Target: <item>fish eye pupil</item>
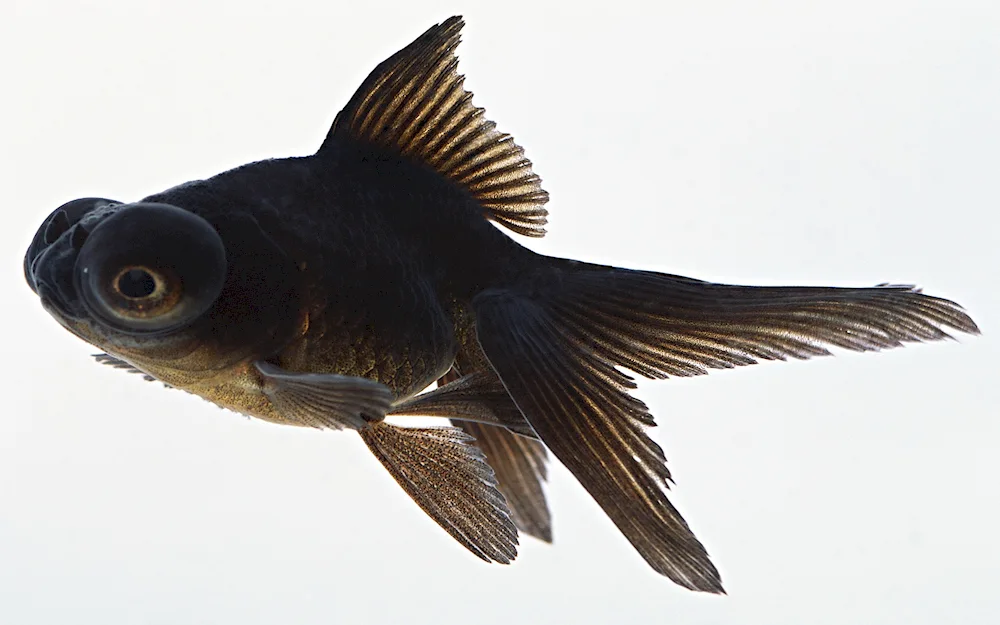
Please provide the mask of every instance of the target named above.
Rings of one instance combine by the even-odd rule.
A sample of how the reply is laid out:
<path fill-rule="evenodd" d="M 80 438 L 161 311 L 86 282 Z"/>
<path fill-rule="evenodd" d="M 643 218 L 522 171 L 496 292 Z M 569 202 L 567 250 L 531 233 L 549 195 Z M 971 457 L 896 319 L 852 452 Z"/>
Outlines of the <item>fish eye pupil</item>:
<path fill-rule="evenodd" d="M 134 299 L 141 299 L 153 294 L 156 288 L 156 282 L 153 276 L 147 270 L 135 268 L 122 273 L 118 279 L 117 287 L 120 293 L 126 297 Z"/>

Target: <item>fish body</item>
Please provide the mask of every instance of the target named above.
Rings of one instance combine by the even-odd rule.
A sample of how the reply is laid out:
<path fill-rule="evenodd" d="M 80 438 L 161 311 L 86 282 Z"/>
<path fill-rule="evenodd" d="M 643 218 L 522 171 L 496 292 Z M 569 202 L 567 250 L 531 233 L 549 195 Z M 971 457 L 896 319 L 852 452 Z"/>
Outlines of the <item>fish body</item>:
<path fill-rule="evenodd" d="M 474 197 L 421 167 L 404 161 L 380 162 L 352 151 L 343 156 L 338 149 L 332 154 L 260 162 L 160 193 L 142 200 L 184 207 L 223 231 L 233 206 L 240 207 L 236 219 L 260 230 L 262 240 L 256 248 L 249 246 L 239 227 L 226 248 L 239 247 L 249 258 L 271 249 L 268 266 L 285 266 L 279 283 L 290 277 L 290 291 L 274 299 L 275 290 L 248 290 L 253 308 L 275 304 L 274 322 L 266 325 L 259 314 L 240 309 L 228 315 L 252 325 L 233 334 L 237 337 L 253 333 L 276 336 L 239 360 L 241 366 L 258 359 L 271 359 L 286 370 L 344 374 L 377 380 L 391 389 L 395 397 L 408 398 L 437 380 L 451 368 L 461 343 L 475 343 L 467 330 L 471 298 L 487 284 L 506 284 L 541 261 L 537 257 L 485 221 Z M 160 360 L 143 361 L 143 369 L 163 379 L 157 370 Z M 245 340 L 236 338 L 234 350 L 245 347 Z M 219 331 L 210 327 L 206 342 Z M 142 361 L 141 355 L 133 355 L 129 362 Z M 219 374 L 207 370 L 211 380 Z"/>
<path fill-rule="evenodd" d="M 722 592 L 721 578 L 702 546 L 665 494 L 670 478 L 662 450 L 644 431 L 655 422 L 644 404 L 629 394 L 635 383 L 625 370 L 650 378 L 692 375 L 764 361 L 825 355 L 829 345 L 863 352 L 947 337 L 947 330 L 977 333 L 976 325 L 956 304 L 902 285 L 855 288 L 737 286 L 543 256 L 520 245 L 494 223 L 527 237 L 544 235 L 547 195 L 520 147 L 473 106 L 455 67 L 461 19 L 453 18 L 431 29 L 373 71 L 338 116 L 319 150 L 311 156 L 262 161 L 175 187 L 132 203 L 89 197 L 67 203 L 44 220 L 25 257 L 25 276 L 47 311 L 71 332 L 104 350 L 100 362 L 133 370 L 246 415 L 285 425 L 355 430 L 408 494 L 455 539 L 486 561 L 508 562 L 515 557 L 518 530 L 551 541 L 551 524 L 542 486 L 549 450 L 568 467 L 655 571 L 694 591 Z M 387 416 L 421 415 L 451 419 L 449 428 L 415 428 L 389 424 Z"/>

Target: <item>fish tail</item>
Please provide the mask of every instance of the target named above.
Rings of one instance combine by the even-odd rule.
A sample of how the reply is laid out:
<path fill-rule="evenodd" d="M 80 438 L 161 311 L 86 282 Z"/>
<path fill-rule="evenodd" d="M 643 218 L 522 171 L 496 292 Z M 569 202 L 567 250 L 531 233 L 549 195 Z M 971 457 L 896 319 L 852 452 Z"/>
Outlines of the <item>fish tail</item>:
<path fill-rule="evenodd" d="M 473 438 L 455 427 L 410 428 L 377 421 L 358 431 L 365 443 L 400 485 L 423 510 L 454 538 L 478 557 L 488 562 L 509 563 L 517 557 L 517 532 L 505 499 L 497 487 L 497 480 L 482 451 L 470 444 Z"/>
<path fill-rule="evenodd" d="M 761 360 L 803 359 L 828 354 L 827 345 L 858 351 L 892 348 L 910 341 L 928 341 L 949 338 L 948 330 L 977 333 L 977 326 L 956 303 L 923 294 L 913 287 L 883 285 L 871 288 L 753 287 L 714 284 L 677 276 L 552 259 L 549 265 L 515 287 L 487 289 L 473 299 L 478 341 L 506 389 L 544 444 L 566 465 L 652 567 L 679 584 L 695 590 L 723 592 L 720 578 L 706 551 L 665 495 L 670 477 L 662 450 L 644 431 L 655 423 L 646 406 L 628 393 L 636 384 L 623 368 L 650 378 L 699 375 L 711 369 L 749 365 Z"/>

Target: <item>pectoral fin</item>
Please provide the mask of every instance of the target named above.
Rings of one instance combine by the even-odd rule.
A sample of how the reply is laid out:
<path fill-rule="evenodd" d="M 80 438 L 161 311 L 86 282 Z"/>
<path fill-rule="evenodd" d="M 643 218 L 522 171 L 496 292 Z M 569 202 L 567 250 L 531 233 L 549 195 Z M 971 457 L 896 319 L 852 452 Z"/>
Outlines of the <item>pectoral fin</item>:
<path fill-rule="evenodd" d="M 376 421 L 359 431 L 363 440 L 400 485 L 424 511 L 454 538 L 478 557 L 488 562 L 510 563 L 517 556 L 517 531 L 504 498 L 498 489 L 495 476 L 480 450 L 469 444 L 472 438 L 458 429 L 449 427 L 427 428 L 407 428 Z"/>
<path fill-rule="evenodd" d="M 306 426 L 334 429 L 363 429 L 369 422 L 381 420 L 390 408 L 393 398 L 391 390 L 379 382 L 363 378 L 333 374 L 301 373 L 288 372 L 275 365 L 264 362 L 256 362 L 256 367 L 263 379 L 262 390 L 283 417 Z"/>

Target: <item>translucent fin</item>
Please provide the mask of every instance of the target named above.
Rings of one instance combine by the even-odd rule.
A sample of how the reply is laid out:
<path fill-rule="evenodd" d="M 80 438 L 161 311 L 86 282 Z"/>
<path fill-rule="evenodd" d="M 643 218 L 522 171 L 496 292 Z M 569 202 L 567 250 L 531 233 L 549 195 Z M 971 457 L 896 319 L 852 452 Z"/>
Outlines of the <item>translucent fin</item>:
<path fill-rule="evenodd" d="M 517 557 L 517 531 L 504 498 L 498 489 L 495 476 L 480 450 L 469 444 L 472 438 L 456 428 L 405 428 L 377 421 L 359 432 L 370 449 L 413 500 L 447 532 L 476 556 L 488 562 L 509 563 Z"/>
<path fill-rule="evenodd" d="M 456 420 L 477 422 L 506 428 L 523 436 L 538 438 L 510 397 L 500 381 L 492 371 L 475 373 L 453 380 L 434 390 L 416 396 L 393 405 L 388 414 L 392 416 L 414 415 L 447 417 Z"/>
<path fill-rule="evenodd" d="M 105 353 L 100 353 L 92 355 L 97 362 L 127 372 L 141 375 L 145 381 L 155 381 L 156 378 L 142 371 L 125 361 Z"/>
<path fill-rule="evenodd" d="M 485 119 L 483 109 L 471 105 L 472 94 L 463 89 L 464 77 L 457 73 L 457 58 L 454 53 L 459 43 L 463 20 L 459 17 L 453 17 L 431 28 L 409 45 L 379 65 L 367 78 L 335 120 L 321 153 L 328 144 L 343 135 L 388 149 L 417 160 L 470 192 L 486 210 L 485 216 L 520 234 L 535 237 L 543 237 L 547 214 L 544 206 L 548 198 L 521 147 L 515 144 L 510 136 L 497 131 L 494 123 Z"/>
<path fill-rule="evenodd" d="M 594 354 L 590 347 L 565 337 L 544 307 L 528 299 L 500 293 L 485 293 L 474 301 L 477 319 L 477 335 L 485 353 L 519 407 L 547 447 L 555 454 L 583 485 L 653 569 L 688 589 L 723 593 L 720 577 L 703 547 L 665 495 L 669 475 L 662 450 L 643 431 L 641 424 L 651 420 L 643 404 L 627 394 L 628 378 Z"/>
<path fill-rule="evenodd" d="M 651 378 L 700 375 L 711 369 L 749 365 L 761 360 L 803 359 L 830 354 L 825 345 L 856 351 L 874 351 L 901 346 L 905 343 L 949 339 L 948 329 L 978 335 L 976 323 L 954 302 L 924 294 L 912 286 L 886 284 L 868 288 L 796 287 L 758 287 L 715 284 L 677 276 L 564 261 L 558 272 L 561 292 L 552 294 L 559 302 L 561 329 L 575 341 L 595 345 L 610 362 Z"/>
<path fill-rule="evenodd" d="M 406 402 L 394 406 L 390 414 L 395 416 L 398 410 L 403 414 L 450 417 L 454 426 L 466 432 L 476 440 L 471 443 L 483 451 L 498 480 L 498 487 L 506 499 L 518 530 L 547 542 L 552 542 L 551 520 L 542 484 L 547 478 L 547 454 L 543 445 L 537 441 L 537 437 L 492 370 L 481 371 L 462 377 L 455 366 L 438 379 L 438 388 L 434 391 L 417 396 Z"/>
<path fill-rule="evenodd" d="M 361 429 L 367 426 L 368 422 L 382 419 L 394 400 L 391 390 L 379 382 L 363 378 L 331 374 L 301 373 L 288 372 L 274 365 L 264 362 L 256 362 L 256 366 L 263 379 L 262 390 L 285 419 L 310 427 L 337 429 Z"/>
<path fill-rule="evenodd" d="M 552 543 L 552 522 L 543 487 L 547 477 L 547 453 L 543 444 L 512 432 L 505 428 L 466 421 L 452 421 L 457 426 L 475 439 L 474 444 L 485 454 L 486 460 L 495 472 L 499 488 L 505 497 L 518 530 L 545 542 Z"/>
<path fill-rule="evenodd" d="M 619 367 L 653 378 L 704 374 L 710 369 L 754 364 L 759 359 L 807 358 L 828 353 L 825 344 L 859 351 L 889 348 L 911 341 L 949 339 L 946 329 L 978 334 L 976 323 L 954 302 L 922 294 L 914 287 L 882 285 L 873 288 L 751 287 L 713 284 L 676 276 L 552 259 L 551 275 L 540 270 L 525 291 L 492 289 L 473 299 L 479 343 L 510 394 L 544 444 L 569 468 L 646 560 L 657 571 L 689 589 L 722 593 L 721 581 L 706 552 L 665 495 L 670 475 L 661 449 L 642 430 L 655 423 L 644 404 L 627 393 L 636 385 Z"/>

